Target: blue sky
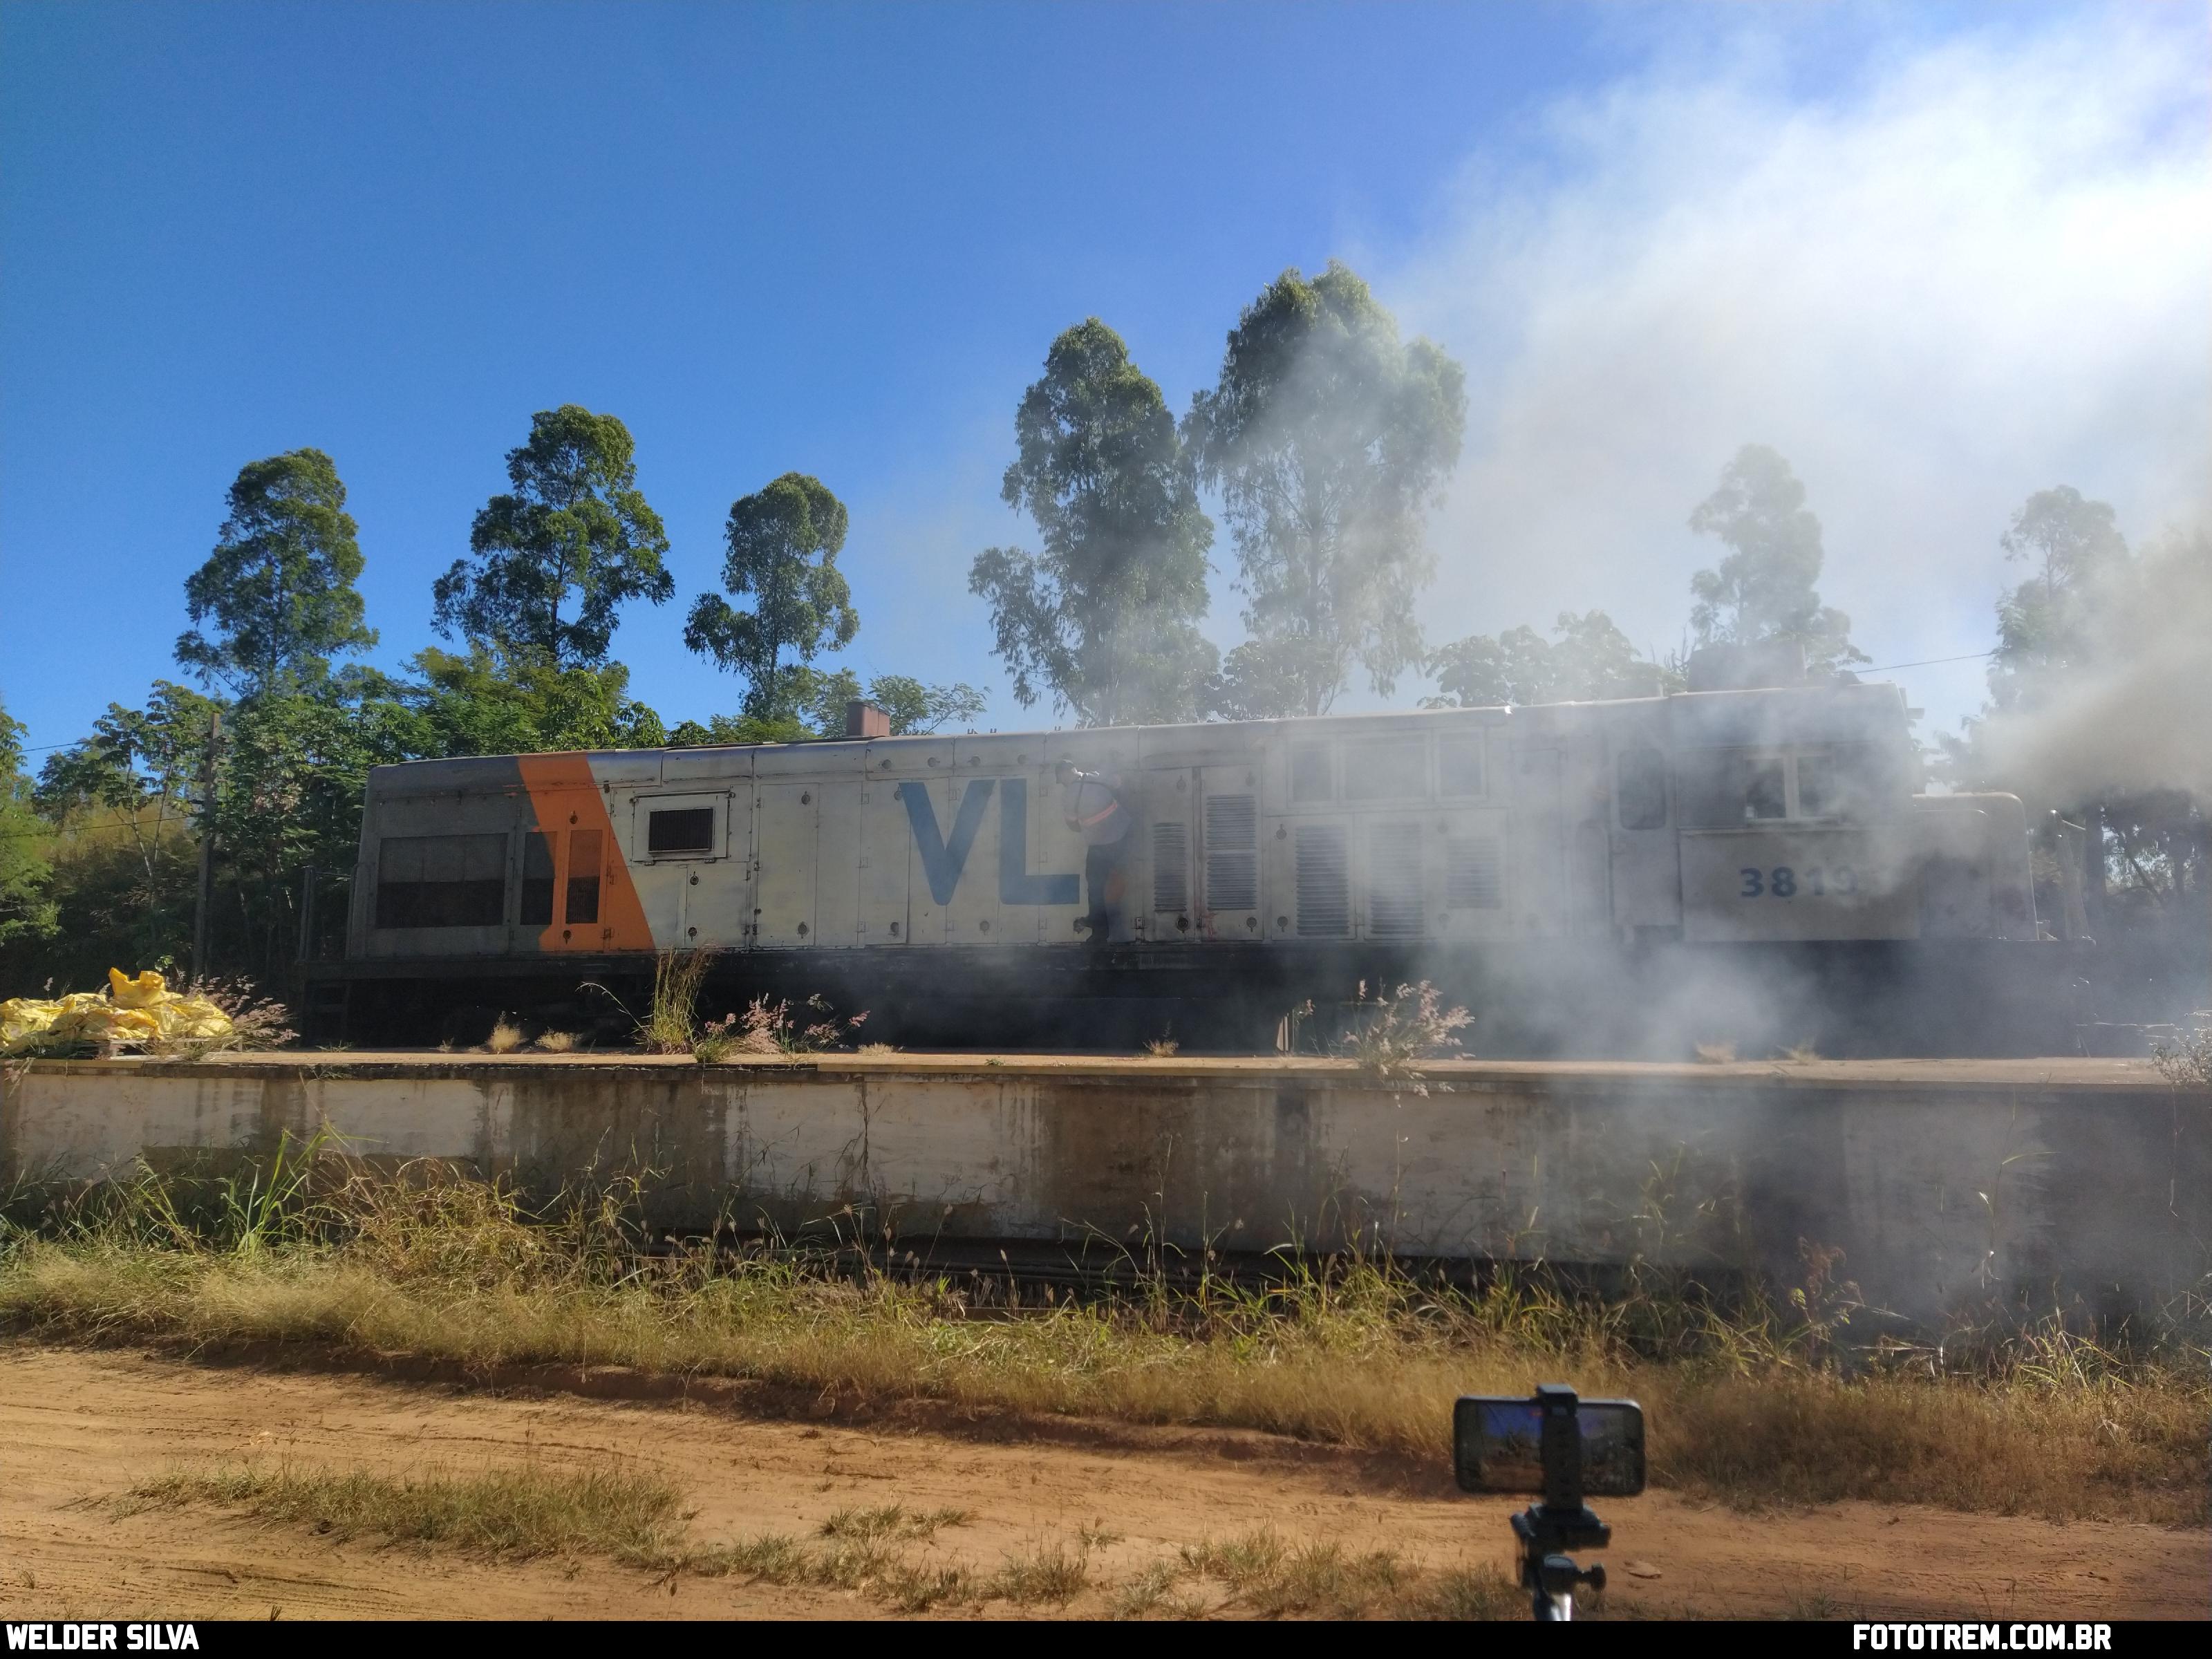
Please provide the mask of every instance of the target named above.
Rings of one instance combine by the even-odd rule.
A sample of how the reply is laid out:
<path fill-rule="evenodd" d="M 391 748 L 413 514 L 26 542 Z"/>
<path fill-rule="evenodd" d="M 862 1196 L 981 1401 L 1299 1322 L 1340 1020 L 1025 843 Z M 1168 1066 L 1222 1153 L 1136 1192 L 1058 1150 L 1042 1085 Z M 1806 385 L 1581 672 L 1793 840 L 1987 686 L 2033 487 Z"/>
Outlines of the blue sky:
<path fill-rule="evenodd" d="M 1830 533 L 1827 589 L 1881 663 L 1985 649 L 2003 517 L 2031 489 L 2064 480 L 2115 501 L 2131 535 L 2191 515 L 2207 495 L 2205 34 L 2201 9 L 1743 9 L 1687 6 L 7 5 L 0 5 L 0 694 L 37 747 L 65 742 L 173 667 L 185 577 L 212 545 L 227 483 L 246 459 L 310 444 L 336 457 L 361 526 L 368 604 L 388 665 L 431 641 L 429 592 L 537 409 L 576 401 L 629 423 L 643 487 L 669 526 L 678 599 L 629 611 L 615 642 L 640 694 L 672 720 L 734 708 L 738 686 L 681 648 L 683 607 L 714 582 L 729 501 L 789 468 L 819 475 L 853 509 L 845 563 L 864 619 L 851 664 L 994 687 L 990 725 L 1050 724 L 1012 704 L 964 574 L 974 551 L 1028 531 L 996 498 L 1016 402 L 1057 330 L 1094 313 L 1117 327 L 1178 410 L 1212 373 L 1237 308 L 1282 268 L 1349 258 L 1400 313 L 1469 366 L 1468 453 L 1432 531 L 1443 565 L 1426 621 L 1437 640 L 1601 606 L 1655 649 L 1678 643 L 1689 572 L 1713 556 L 1682 524 L 1737 442 L 1772 441 L 1796 461 Z M 1978 663 L 1906 679 L 1945 725 L 1977 700 Z M 1225 568 L 1208 629 L 1225 646 L 1240 637 Z"/>

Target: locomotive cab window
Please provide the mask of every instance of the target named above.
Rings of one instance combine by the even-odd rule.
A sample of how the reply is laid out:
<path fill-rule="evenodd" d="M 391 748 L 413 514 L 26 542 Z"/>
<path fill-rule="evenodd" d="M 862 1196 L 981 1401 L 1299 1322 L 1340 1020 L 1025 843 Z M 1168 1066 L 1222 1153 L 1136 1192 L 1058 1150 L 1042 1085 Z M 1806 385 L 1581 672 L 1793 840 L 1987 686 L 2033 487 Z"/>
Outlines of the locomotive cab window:
<path fill-rule="evenodd" d="M 655 856 L 711 855 L 714 844 L 714 810 L 710 806 L 651 810 L 647 816 L 647 852 Z"/>
<path fill-rule="evenodd" d="M 380 928 L 441 927 L 500 925 L 503 919 L 507 837 L 501 834 L 383 837 L 378 860 L 375 925 Z"/>
<path fill-rule="evenodd" d="M 1624 750 L 1616 758 L 1616 795 L 1620 826 L 1628 830 L 1647 830 L 1665 828 L 1668 814 L 1666 762 L 1660 750 L 1646 744 Z"/>
<path fill-rule="evenodd" d="M 1796 760 L 1798 817 L 1856 820 L 1881 814 L 1887 798 L 1899 793 L 1886 774 L 1880 750 L 1871 744 L 1852 743 L 1800 754 Z"/>
<path fill-rule="evenodd" d="M 1468 736 L 1440 738 L 1437 745 L 1440 793 L 1447 797 L 1480 797 L 1485 791 L 1483 737 L 1478 733 Z"/>
<path fill-rule="evenodd" d="M 524 850 L 518 922 L 524 927 L 549 927 L 553 919 L 556 858 L 555 845 L 557 831 L 526 833 L 524 837 Z"/>
<path fill-rule="evenodd" d="M 1347 744 L 1345 752 L 1345 798 L 1358 800 L 1418 799 L 1426 795 L 1425 744 L 1420 738 L 1395 739 Z"/>
<path fill-rule="evenodd" d="M 1783 757 L 1741 748 L 1692 751 L 1684 758 L 1677 778 L 1684 823 L 1693 827 L 1725 828 L 1788 817 L 1786 767 Z"/>

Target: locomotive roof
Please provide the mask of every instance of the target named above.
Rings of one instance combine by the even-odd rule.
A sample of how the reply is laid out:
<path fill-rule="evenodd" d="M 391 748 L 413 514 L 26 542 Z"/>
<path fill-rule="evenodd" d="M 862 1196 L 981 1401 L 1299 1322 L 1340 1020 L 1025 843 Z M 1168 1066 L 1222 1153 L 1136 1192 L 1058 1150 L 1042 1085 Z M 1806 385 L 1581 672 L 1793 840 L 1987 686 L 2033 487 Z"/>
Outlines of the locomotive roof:
<path fill-rule="evenodd" d="M 1318 732 L 1416 720 L 1550 726 L 1573 723 L 1589 712 L 1602 710 L 1617 718 L 1658 724 L 1678 745 L 1833 740 L 1906 736 L 1903 690 L 1891 682 L 1850 682 L 1813 686 L 1675 692 L 1647 698 L 1460 708 L 1373 711 L 1251 721 L 1212 721 L 1145 726 L 1033 729 L 1025 731 L 805 739 L 797 744 L 722 744 L 587 751 L 596 771 L 619 771 L 626 762 L 639 768 L 638 782 L 658 781 L 658 759 L 665 755 L 769 754 L 963 742 L 1049 739 L 1089 746 L 1115 733 L 1207 733 L 1223 737 L 1239 729 Z M 488 755 L 416 760 L 372 768 L 370 785 L 411 788 L 460 787 L 512 767 L 515 755 Z M 644 776 L 648 757 L 655 775 Z"/>

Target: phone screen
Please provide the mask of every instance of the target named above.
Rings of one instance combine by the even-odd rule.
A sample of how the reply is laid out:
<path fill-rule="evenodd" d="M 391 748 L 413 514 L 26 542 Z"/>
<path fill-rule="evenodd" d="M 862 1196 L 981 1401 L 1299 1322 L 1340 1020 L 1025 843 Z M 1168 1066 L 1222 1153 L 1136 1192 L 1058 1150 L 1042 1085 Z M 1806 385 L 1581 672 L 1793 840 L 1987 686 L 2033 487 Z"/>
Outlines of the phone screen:
<path fill-rule="evenodd" d="M 1541 1410 L 1534 1400 L 1466 1395 L 1457 1401 L 1455 1414 L 1455 1462 L 1458 1484 L 1466 1491 L 1540 1494 L 1544 1486 L 1541 1457 Z M 1632 1401 L 1583 1400 L 1578 1403 L 1577 1420 L 1581 1438 L 1583 1492 L 1589 1496 L 1632 1496 L 1645 1486 L 1644 1422 L 1639 1404 Z"/>

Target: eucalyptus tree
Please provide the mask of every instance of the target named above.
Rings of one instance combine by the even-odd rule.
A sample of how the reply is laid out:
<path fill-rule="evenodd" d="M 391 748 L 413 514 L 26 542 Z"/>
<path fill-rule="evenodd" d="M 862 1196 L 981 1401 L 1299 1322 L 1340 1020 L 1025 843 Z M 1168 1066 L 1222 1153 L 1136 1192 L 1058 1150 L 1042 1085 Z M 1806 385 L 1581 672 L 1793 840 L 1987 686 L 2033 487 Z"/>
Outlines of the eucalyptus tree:
<path fill-rule="evenodd" d="M 1816 586 L 1824 562 L 1820 522 L 1806 507 L 1806 491 L 1785 458 L 1770 447 L 1747 443 L 1725 467 L 1715 489 L 1692 514 L 1688 526 L 1694 532 L 1715 536 L 1731 550 L 1715 567 L 1693 574 L 1691 626 L 1698 645 L 1755 645 L 1773 639 L 1794 639 L 1803 645 L 1808 669 L 1823 672 L 1869 659 L 1850 644 L 1849 615 L 1821 602 Z"/>
<path fill-rule="evenodd" d="M 1460 455 L 1465 416 L 1464 370 L 1431 341 L 1401 339 L 1395 321 L 1353 270 L 1334 260 L 1314 280 L 1288 270 L 1244 309 L 1228 341 L 1216 387 L 1195 396 L 1183 428 L 1201 483 L 1218 489 L 1237 550 L 1249 643 L 1233 653 L 1223 682 L 1226 701 L 1245 715 L 1324 714 L 1360 668 L 1378 694 L 1391 692 L 1400 674 L 1424 661 L 1417 599 L 1435 570 L 1423 524 Z"/>
<path fill-rule="evenodd" d="M 458 561 L 434 584 L 434 618 L 441 633 L 508 656 L 526 656 L 564 665 L 596 665 L 606 659 L 619 606 L 638 598 L 658 605 L 673 594 L 673 580 L 663 565 L 669 544 L 660 520 L 637 488 L 632 436 L 620 419 L 571 404 L 533 415 L 529 439 L 506 457 L 511 490 L 492 497 L 474 518 L 469 557 Z"/>
<path fill-rule="evenodd" d="M 994 546 L 977 555 L 971 566 L 969 590 L 989 603 L 997 653 L 1007 666 L 1015 698 L 1025 708 L 1043 698 L 1089 726 L 1195 720 L 1218 654 L 1197 628 L 1208 604 L 1206 580 L 1213 526 L 1200 507 L 1193 467 L 1158 386 L 1133 364 L 1121 337 L 1095 316 L 1062 332 L 1049 348 L 1042 376 L 1027 389 L 1016 412 L 1017 455 L 1003 476 L 1001 496 L 1010 507 L 1028 512 L 1038 530 L 1039 550 Z"/>
<path fill-rule="evenodd" d="M 848 530 L 848 510 L 818 479 L 789 471 L 732 505 L 726 525 L 723 585 L 730 597 L 751 599 L 750 610 L 738 610 L 720 593 L 702 594 L 690 609 L 684 635 L 687 647 L 746 678 L 744 714 L 753 719 L 768 719 L 792 699 L 786 660 L 801 669 L 825 649 L 842 649 L 854 639 L 860 623 L 847 580 L 836 566 Z"/>
<path fill-rule="evenodd" d="M 186 611 L 193 626 L 178 638 L 176 659 L 203 681 L 249 699 L 318 681 L 329 672 L 331 657 L 373 647 L 378 634 L 365 624 L 363 602 L 356 585 L 363 568 L 356 520 L 345 511 L 346 490 L 329 454 L 304 447 L 250 463 L 241 468 L 228 491 L 228 514 L 211 555 L 185 581 Z"/>

